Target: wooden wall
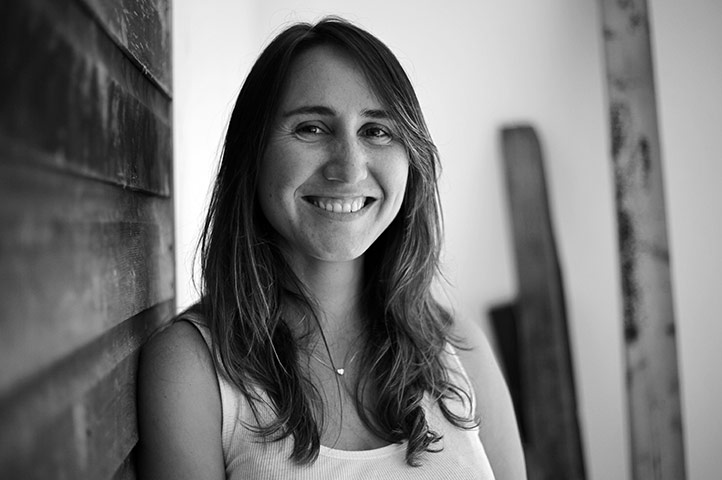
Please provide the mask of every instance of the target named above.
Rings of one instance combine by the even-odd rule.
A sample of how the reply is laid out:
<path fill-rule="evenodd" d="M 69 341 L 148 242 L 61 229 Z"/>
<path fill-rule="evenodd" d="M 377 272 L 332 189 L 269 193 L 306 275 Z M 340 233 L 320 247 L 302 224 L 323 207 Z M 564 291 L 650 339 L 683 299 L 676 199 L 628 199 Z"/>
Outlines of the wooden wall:
<path fill-rule="evenodd" d="M 170 0 L 0 0 L 0 478 L 134 479 L 133 449 L 137 439 L 135 412 L 135 380 L 138 349 L 152 331 L 174 313 L 170 35 Z"/>

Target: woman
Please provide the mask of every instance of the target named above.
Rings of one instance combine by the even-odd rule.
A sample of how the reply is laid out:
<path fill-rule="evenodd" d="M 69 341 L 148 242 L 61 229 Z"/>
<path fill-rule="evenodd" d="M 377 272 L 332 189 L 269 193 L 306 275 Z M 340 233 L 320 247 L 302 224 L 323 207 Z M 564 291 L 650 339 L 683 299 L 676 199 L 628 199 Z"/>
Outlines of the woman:
<path fill-rule="evenodd" d="M 315 25 L 297 24 L 282 32 L 263 52 L 244 83 L 229 123 L 222 160 L 201 241 L 202 300 L 149 342 L 143 350 L 139 375 L 139 467 L 142 478 L 480 478 L 525 479 L 521 449 L 507 389 L 486 343 L 476 328 L 459 325 L 431 296 L 430 286 L 437 269 L 441 228 L 436 185 L 438 158 L 409 80 L 390 50 L 372 35 L 340 19 L 328 18 Z M 454 353 L 455 337 L 471 348 Z"/>

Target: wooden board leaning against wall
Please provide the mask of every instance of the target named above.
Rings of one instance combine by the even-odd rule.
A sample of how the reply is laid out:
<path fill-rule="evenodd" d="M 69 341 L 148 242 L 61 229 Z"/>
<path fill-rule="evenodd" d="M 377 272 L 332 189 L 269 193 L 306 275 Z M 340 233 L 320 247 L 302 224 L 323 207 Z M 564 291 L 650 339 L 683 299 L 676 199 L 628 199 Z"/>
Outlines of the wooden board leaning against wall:
<path fill-rule="evenodd" d="M 661 145 L 658 125 L 649 11 L 646 0 L 631 0 L 623 2 L 604 0 L 600 4 L 609 108 L 611 157 L 614 176 L 620 258 L 620 272 L 623 310 L 627 397 L 630 428 L 630 456 L 633 480 L 684 480 L 686 474 L 673 300 L 661 156 Z"/>
<path fill-rule="evenodd" d="M 134 478 L 133 451 L 137 438 L 135 419 L 135 380 L 138 349 L 156 327 L 171 316 L 174 308 L 170 59 L 170 8 L 168 0 L 32 0 L 0 2 L 0 293 L 0 471 L 9 478 Z"/>
<path fill-rule="evenodd" d="M 541 144 L 534 128 L 528 125 L 514 125 L 501 128 L 502 153 L 519 290 L 514 304 L 498 306 L 490 312 L 515 404 L 524 446 L 529 480 L 553 479 L 584 480 L 586 476 L 578 417 L 574 374 L 569 337 L 563 278 L 553 224 L 553 217 L 549 203 Z"/>

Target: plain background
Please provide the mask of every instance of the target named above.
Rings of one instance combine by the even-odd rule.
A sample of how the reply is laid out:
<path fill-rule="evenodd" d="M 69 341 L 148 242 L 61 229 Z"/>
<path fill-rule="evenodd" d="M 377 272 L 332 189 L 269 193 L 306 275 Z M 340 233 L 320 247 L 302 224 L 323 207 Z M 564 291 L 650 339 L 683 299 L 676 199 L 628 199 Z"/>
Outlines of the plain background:
<path fill-rule="evenodd" d="M 192 257 L 221 148 L 225 126 L 242 81 L 264 45 L 290 23 L 336 13 L 377 35 L 397 54 L 412 79 L 433 136 L 439 148 L 444 168 L 440 185 L 446 229 L 443 269 L 450 283 L 445 300 L 458 314 L 474 318 L 486 326 L 488 307 L 513 298 L 516 288 L 500 156 L 499 127 L 519 122 L 534 124 L 541 137 L 566 293 L 588 478 L 596 480 L 629 479 L 619 274 L 598 2 L 589 0 L 413 1 L 367 0 L 363 2 L 311 0 L 301 3 L 281 0 L 176 0 L 173 4 L 175 174 L 178 308 L 191 304 L 197 296 L 190 282 Z M 650 0 L 677 326 L 688 476 L 692 480 L 716 479 L 722 469 L 722 415 L 718 412 L 722 401 L 722 253 L 722 163 L 718 145 L 722 128 L 722 3 L 717 0 Z"/>

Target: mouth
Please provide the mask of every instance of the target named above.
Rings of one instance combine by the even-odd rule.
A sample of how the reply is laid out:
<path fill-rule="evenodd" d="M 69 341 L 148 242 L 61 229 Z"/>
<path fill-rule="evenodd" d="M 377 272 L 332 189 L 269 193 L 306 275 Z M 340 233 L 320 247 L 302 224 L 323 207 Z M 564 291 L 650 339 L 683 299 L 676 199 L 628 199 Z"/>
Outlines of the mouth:
<path fill-rule="evenodd" d="M 315 196 L 306 196 L 308 197 L 303 197 L 307 202 L 319 208 L 328 212 L 339 213 L 354 213 L 359 211 L 374 202 L 376 199 L 372 197 L 366 197 L 364 196 L 345 198 L 319 197 Z"/>

